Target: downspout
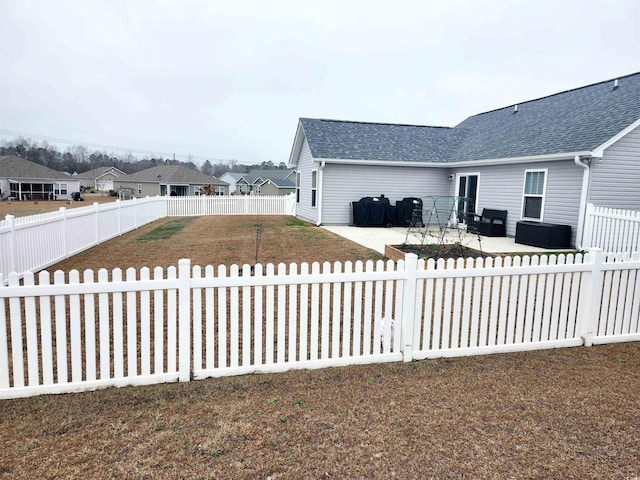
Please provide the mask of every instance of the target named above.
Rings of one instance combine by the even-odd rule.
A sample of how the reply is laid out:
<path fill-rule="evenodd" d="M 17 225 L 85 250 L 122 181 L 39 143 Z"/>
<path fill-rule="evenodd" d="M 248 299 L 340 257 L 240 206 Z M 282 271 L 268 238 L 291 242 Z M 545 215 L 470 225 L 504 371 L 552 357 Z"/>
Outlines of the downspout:
<path fill-rule="evenodd" d="M 583 169 L 583 176 L 578 220 L 576 236 L 576 249 L 581 250 L 583 242 L 583 233 L 585 222 L 585 217 L 590 171 L 589 164 L 582 161 L 579 155 L 576 155 L 574 159 L 574 163 Z"/>
<path fill-rule="evenodd" d="M 320 164 L 317 181 L 318 181 L 317 195 L 318 207 L 318 213 L 316 225 L 319 226 L 322 224 L 322 217 L 323 195 L 323 172 L 325 165 L 324 159 Z"/>

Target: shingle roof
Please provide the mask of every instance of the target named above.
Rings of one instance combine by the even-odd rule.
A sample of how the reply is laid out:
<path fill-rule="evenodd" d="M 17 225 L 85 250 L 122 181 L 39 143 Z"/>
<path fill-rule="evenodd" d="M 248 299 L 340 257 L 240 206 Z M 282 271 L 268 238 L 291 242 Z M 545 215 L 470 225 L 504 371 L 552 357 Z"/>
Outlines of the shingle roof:
<path fill-rule="evenodd" d="M 446 162 L 450 157 L 450 153 L 461 141 L 461 133 L 454 128 L 360 122 L 319 119 L 300 118 L 313 158 L 423 162 Z"/>
<path fill-rule="evenodd" d="M 295 188 L 296 184 L 292 181 L 287 179 L 277 178 L 268 178 L 264 179 L 264 184 L 268 181 L 274 184 L 276 187 L 281 188 Z"/>
<path fill-rule="evenodd" d="M 619 78 L 615 88 L 613 79 L 518 104 L 517 113 L 513 105 L 469 117 L 454 128 L 300 118 L 300 122 L 314 158 L 424 162 L 449 162 L 531 156 L 594 150 L 640 118 L 640 73 Z"/>
<path fill-rule="evenodd" d="M 199 184 L 228 185 L 227 183 L 198 171 L 181 165 L 162 165 L 143 170 L 127 176 L 121 180 L 128 182 L 153 183 L 178 183 Z"/>
<path fill-rule="evenodd" d="M 262 180 L 271 179 L 283 179 L 290 175 L 294 171 L 291 169 L 270 169 L 260 170 L 256 169 L 249 172 L 243 175 L 244 179 L 250 184 L 251 184 L 261 177 Z"/>
<path fill-rule="evenodd" d="M 618 86 L 614 89 L 614 79 L 518 104 L 518 110 L 514 114 L 514 105 L 470 117 L 455 127 L 467 132 L 453 160 L 488 159 L 575 152 L 595 149 L 640 118 L 640 73 L 618 78 Z"/>
<path fill-rule="evenodd" d="M 14 155 L 0 156 L 0 177 L 4 178 L 21 179 L 38 179 L 57 180 L 70 178 L 67 174 L 27 160 Z"/>
<path fill-rule="evenodd" d="M 76 175 L 77 178 L 94 180 L 104 174 L 115 169 L 119 172 L 115 175 L 127 175 L 115 167 L 98 167 L 98 168 L 87 171 Z"/>

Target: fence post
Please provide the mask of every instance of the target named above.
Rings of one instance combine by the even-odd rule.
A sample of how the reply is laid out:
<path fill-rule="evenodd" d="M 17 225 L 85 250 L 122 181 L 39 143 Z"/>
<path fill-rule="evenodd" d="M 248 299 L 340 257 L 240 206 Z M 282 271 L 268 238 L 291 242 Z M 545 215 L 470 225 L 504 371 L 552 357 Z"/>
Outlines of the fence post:
<path fill-rule="evenodd" d="M 417 274 L 417 268 L 418 258 L 416 254 L 410 253 L 405 255 L 405 284 L 404 289 L 403 316 L 401 320 L 401 331 L 403 359 L 404 362 L 409 362 L 413 360 L 413 356 L 414 324 L 416 320 L 416 314 L 415 310 L 416 302 Z"/>
<path fill-rule="evenodd" d="M 122 235 L 122 221 L 121 217 L 122 213 L 121 206 L 121 200 L 117 198 L 116 203 L 117 207 L 118 223 L 118 235 Z"/>
<path fill-rule="evenodd" d="M 63 228 L 62 227 L 63 236 L 64 258 L 69 258 L 68 252 L 69 250 L 68 245 L 67 222 L 66 208 L 64 207 L 60 207 L 59 209 L 60 213 L 61 211 Z"/>
<path fill-rule="evenodd" d="M 584 288 L 580 293 L 580 305 L 578 319 L 579 325 L 578 332 L 584 342 L 584 346 L 592 346 L 593 342 L 592 340 L 598 325 L 600 315 L 603 280 L 602 266 L 604 262 L 604 251 L 600 248 L 592 248 L 589 253 L 591 269 Z"/>
<path fill-rule="evenodd" d="M 5 219 L 8 224 L 10 229 L 9 236 L 9 271 L 5 273 L 8 279 L 8 274 L 12 272 L 17 272 L 17 247 L 15 225 L 15 215 L 6 215 Z"/>
<path fill-rule="evenodd" d="M 135 196 L 133 199 L 134 219 L 135 230 L 136 228 L 137 230 L 139 226 L 138 223 L 138 204 L 137 199 Z"/>
<path fill-rule="evenodd" d="M 191 374 L 191 306 L 190 302 L 191 298 L 191 271 L 189 259 L 180 259 L 178 263 L 178 362 L 179 382 L 190 382 Z"/>
<path fill-rule="evenodd" d="M 581 239 L 577 239 L 581 242 L 578 247 L 583 250 L 588 250 L 593 247 L 592 243 L 593 233 L 592 231 L 594 223 L 593 222 L 593 217 L 595 208 L 592 203 L 588 203 L 586 209 L 583 229 L 581 233 Z"/>
<path fill-rule="evenodd" d="M 100 217 L 100 212 L 99 203 L 94 201 L 93 205 L 95 210 L 94 217 L 94 223 L 95 243 L 96 245 L 100 244 L 100 227 L 99 229 L 100 222 L 99 215 Z"/>

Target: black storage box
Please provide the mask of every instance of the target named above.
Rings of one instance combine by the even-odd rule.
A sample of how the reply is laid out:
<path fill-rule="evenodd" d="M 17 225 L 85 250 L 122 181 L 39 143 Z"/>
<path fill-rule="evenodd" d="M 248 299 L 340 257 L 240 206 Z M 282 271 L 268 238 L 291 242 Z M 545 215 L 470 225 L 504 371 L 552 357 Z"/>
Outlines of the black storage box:
<path fill-rule="evenodd" d="M 555 249 L 570 248 L 571 230 L 571 225 L 554 224 L 531 221 L 519 221 L 516 225 L 516 233 L 515 242 L 521 244 L 544 248 Z"/>

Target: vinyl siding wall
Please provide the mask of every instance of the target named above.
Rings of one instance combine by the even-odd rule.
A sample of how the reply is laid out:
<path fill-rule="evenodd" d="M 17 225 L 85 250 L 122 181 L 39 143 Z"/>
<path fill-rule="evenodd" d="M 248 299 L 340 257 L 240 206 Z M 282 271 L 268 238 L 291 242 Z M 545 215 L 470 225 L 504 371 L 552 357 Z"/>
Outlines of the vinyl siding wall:
<path fill-rule="evenodd" d="M 515 236 L 516 224 L 522 218 L 522 206 L 525 171 L 530 170 L 547 170 L 547 179 L 543 215 L 543 222 L 572 225 L 572 244 L 575 244 L 575 238 L 579 212 L 579 208 L 582 179 L 582 169 L 569 161 L 560 161 L 524 164 L 477 167 L 453 170 L 454 173 L 479 173 L 478 196 L 478 206 L 477 210 L 480 214 L 483 208 L 508 209 L 507 222 L 507 236 Z M 455 195 L 455 180 L 450 185 L 449 195 Z"/>
<path fill-rule="evenodd" d="M 155 196 L 160 194 L 160 188 L 158 183 L 140 183 L 142 189 L 142 193 L 138 195 L 138 182 L 131 182 L 117 181 L 117 179 L 114 183 L 114 190 L 125 189 L 131 189 L 134 196 L 138 198 L 142 198 L 148 196 Z"/>
<path fill-rule="evenodd" d="M 385 195 L 390 201 L 392 205 L 406 197 L 422 197 L 434 195 L 446 195 L 449 187 L 448 170 L 437 168 L 427 168 L 388 166 L 367 166 L 332 164 L 327 164 L 323 172 L 322 207 L 322 224 L 347 224 L 352 223 L 351 202 L 359 200 L 363 197 Z"/>
<path fill-rule="evenodd" d="M 300 202 L 296 204 L 296 216 L 301 219 L 313 223 L 317 223 L 318 207 L 311 207 L 311 172 L 315 169 L 319 169 L 319 164 L 313 160 L 307 140 L 304 138 L 302 147 L 297 161 L 296 170 L 301 172 L 300 179 L 301 185 L 300 198 Z M 295 183 L 295 172 L 292 179 Z"/>
<path fill-rule="evenodd" d="M 640 210 L 640 126 L 605 150 L 603 160 L 599 163 L 593 163 L 590 181 L 589 202 L 600 207 Z"/>

